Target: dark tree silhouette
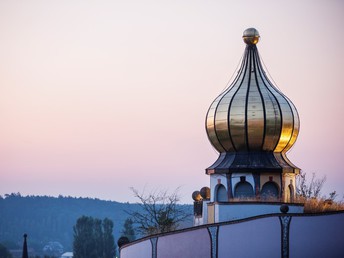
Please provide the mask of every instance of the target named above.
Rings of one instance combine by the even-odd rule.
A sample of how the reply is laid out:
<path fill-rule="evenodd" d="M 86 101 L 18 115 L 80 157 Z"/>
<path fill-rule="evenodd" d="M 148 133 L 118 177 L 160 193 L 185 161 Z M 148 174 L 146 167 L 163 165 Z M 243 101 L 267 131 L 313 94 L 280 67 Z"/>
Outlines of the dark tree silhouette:
<path fill-rule="evenodd" d="M 127 237 L 130 242 L 135 240 L 136 238 L 135 231 L 133 225 L 133 220 L 131 218 L 127 218 L 124 223 L 123 228 L 123 230 L 121 232 L 122 236 Z"/>
<path fill-rule="evenodd" d="M 112 234 L 113 230 L 113 222 L 109 219 L 106 218 L 102 221 L 96 218 L 83 216 L 78 219 L 76 224 L 73 228 L 74 232 L 73 253 L 73 258 L 113 258 L 115 254 L 115 244 L 114 239 Z"/>
<path fill-rule="evenodd" d="M 74 258 L 97 258 L 96 248 L 96 244 L 94 240 L 94 232 L 93 234 L 94 226 L 94 220 L 92 217 L 82 216 L 82 217 L 78 219 L 76 224 L 73 228 L 74 232 L 73 253 Z"/>
<path fill-rule="evenodd" d="M 94 224 L 93 235 L 96 257 L 103 257 L 104 242 L 103 235 L 102 221 L 99 219 L 94 219 Z"/>
<path fill-rule="evenodd" d="M 114 239 L 113 234 L 113 229 L 114 225 L 112 221 L 112 220 L 105 218 L 103 221 L 103 234 L 104 248 L 103 255 L 104 253 L 104 258 L 113 258 L 116 252 L 116 248 Z"/>
<path fill-rule="evenodd" d="M 12 256 L 6 247 L 0 243 L 0 257 L 3 258 L 12 258 Z"/>

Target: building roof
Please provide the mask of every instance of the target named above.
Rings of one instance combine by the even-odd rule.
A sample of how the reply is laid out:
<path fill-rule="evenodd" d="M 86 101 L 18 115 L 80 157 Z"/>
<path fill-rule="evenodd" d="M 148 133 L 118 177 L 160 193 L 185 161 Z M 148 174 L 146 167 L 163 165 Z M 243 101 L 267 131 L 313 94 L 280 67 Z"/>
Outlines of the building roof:
<path fill-rule="evenodd" d="M 244 31 L 243 39 L 246 44 L 244 56 L 238 73 L 231 85 L 214 100 L 208 111 L 206 119 L 206 129 L 209 140 L 216 150 L 220 153 L 220 157 L 212 166 L 207 169 L 207 173 L 221 173 L 225 172 L 255 169 L 266 169 L 277 172 L 297 172 L 300 170 L 288 160 L 285 154 L 294 144 L 298 136 L 300 123 L 297 111 L 293 104 L 267 77 L 262 65 L 256 44 L 258 43 L 260 37 L 258 31 L 252 27 Z"/>

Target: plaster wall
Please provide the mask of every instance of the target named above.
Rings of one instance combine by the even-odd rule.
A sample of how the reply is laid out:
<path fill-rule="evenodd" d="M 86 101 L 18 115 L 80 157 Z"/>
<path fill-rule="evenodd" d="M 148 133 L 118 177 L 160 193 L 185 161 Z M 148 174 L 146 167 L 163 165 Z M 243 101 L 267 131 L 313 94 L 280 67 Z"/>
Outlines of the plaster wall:
<path fill-rule="evenodd" d="M 177 234 L 173 234 L 161 237 L 158 239 L 157 248 L 157 258 L 172 258 L 181 257 L 185 258 L 204 257 L 210 257 L 211 252 L 210 237 L 207 228 L 203 228 L 192 231 L 185 232 Z"/>
<path fill-rule="evenodd" d="M 326 257 L 337 258 L 344 257 L 344 214 L 332 214 L 334 215 L 299 217 L 293 217 L 291 220 L 289 234 L 290 258 L 317 257 Z"/>
<path fill-rule="evenodd" d="M 214 203 L 209 203 L 208 206 L 208 212 L 207 223 L 215 223 L 215 216 L 214 218 L 215 212 L 215 207 Z"/>
<path fill-rule="evenodd" d="M 212 174 L 210 177 L 210 188 L 211 190 L 210 201 L 215 201 L 216 191 L 217 187 L 216 187 L 219 183 L 220 182 L 226 189 L 227 192 L 228 190 L 227 183 L 227 179 L 225 174 Z"/>
<path fill-rule="evenodd" d="M 197 226 L 205 224 L 204 223 L 204 218 L 202 217 L 194 217 L 193 226 Z"/>
<path fill-rule="evenodd" d="M 136 243 L 133 245 L 128 246 L 128 248 L 125 248 L 121 249 L 120 253 L 120 257 L 123 258 L 139 257 L 142 258 L 152 258 L 152 245 L 150 240 L 149 239 L 144 241 Z"/>
<path fill-rule="evenodd" d="M 207 223 L 208 213 L 208 203 L 211 201 L 203 201 L 203 213 L 202 217 L 203 219 L 202 224 L 206 224 Z"/>
<path fill-rule="evenodd" d="M 234 192 L 236 184 L 240 182 L 240 178 L 241 176 L 245 176 L 247 182 L 250 183 L 253 188 L 253 190 L 255 189 L 255 185 L 253 175 L 250 173 L 233 173 L 231 177 L 232 189 L 232 196 L 234 196 Z"/>
<path fill-rule="evenodd" d="M 215 222 L 220 222 L 229 221 L 251 217 L 260 215 L 269 214 L 281 213 L 280 209 L 281 203 L 274 204 L 272 203 L 215 203 L 215 212 L 214 216 L 215 218 Z M 288 204 L 289 209 L 289 213 L 303 213 L 303 206 L 294 206 Z"/>
<path fill-rule="evenodd" d="M 284 214 L 266 215 L 262 217 L 248 219 L 241 221 L 226 222 L 201 226 L 165 234 L 151 236 L 157 241 L 156 252 L 152 251 L 153 246 L 148 238 L 143 241 L 138 241 L 121 248 L 121 258 L 174 258 L 178 257 L 187 258 L 201 258 L 262 257 L 266 258 L 275 257 L 303 258 L 307 257 L 318 258 L 340 258 L 344 257 L 344 212 L 310 215 Z"/>
<path fill-rule="evenodd" d="M 284 190 L 283 201 L 288 202 L 288 196 L 287 191 L 289 191 L 289 185 L 291 184 L 293 188 L 294 194 L 295 195 L 296 188 L 295 181 L 295 174 L 293 173 L 286 173 L 283 175 L 284 179 Z M 294 196 L 291 196 L 292 201 L 294 198 Z"/>
<path fill-rule="evenodd" d="M 279 189 L 280 192 L 281 186 L 281 180 L 280 175 L 273 174 L 269 174 L 261 173 L 260 176 L 260 190 L 262 190 L 263 185 L 268 182 L 270 182 L 270 179 L 268 178 L 272 177 L 272 181 L 278 185 Z"/>
<path fill-rule="evenodd" d="M 280 222 L 278 217 L 270 217 L 257 220 L 249 221 L 236 224 L 225 225 L 219 228 L 218 243 L 218 257 L 234 257 L 257 258 L 255 257 L 273 258 L 280 257 L 281 249 L 281 235 Z"/>

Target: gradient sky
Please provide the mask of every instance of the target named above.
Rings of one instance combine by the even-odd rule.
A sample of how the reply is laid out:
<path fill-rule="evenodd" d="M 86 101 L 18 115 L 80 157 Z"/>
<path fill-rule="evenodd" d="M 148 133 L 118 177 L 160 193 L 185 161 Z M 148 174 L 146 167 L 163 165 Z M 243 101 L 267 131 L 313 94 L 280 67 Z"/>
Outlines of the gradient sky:
<path fill-rule="evenodd" d="M 204 169 L 216 160 L 217 154 L 208 141 L 205 130 L 205 115 L 210 104 L 226 86 L 237 67 L 245 47 L 241 37 L 247 27 L 257 27 L 261 36 L 258 48 L 269 73 L 280 89 L 290 98 L 297 108 L 301 119 L 301 129 L 298 140 L 288 155 L 291 161 L 309 174 L 315 172 L 318 177 L 327 176 L 324 194 L 336 189 L 342 197 L 344 190 L 343 156 L 344 108 L 343 46 L 344 2 L 339 0 L 241 1 L 188 0 L 172 1 L 157 0 L 89 1 L 83 0 L 29 1 L 1 0 L 0 8 L 0 194 L 19 192 L 24 195 L 69 195 L 131 202 L 136 201 L 128 187 L 155 189 L 174 189 L 180 185 L 182 201 L 191 203 L 191 193 L 210 183 Z"/>

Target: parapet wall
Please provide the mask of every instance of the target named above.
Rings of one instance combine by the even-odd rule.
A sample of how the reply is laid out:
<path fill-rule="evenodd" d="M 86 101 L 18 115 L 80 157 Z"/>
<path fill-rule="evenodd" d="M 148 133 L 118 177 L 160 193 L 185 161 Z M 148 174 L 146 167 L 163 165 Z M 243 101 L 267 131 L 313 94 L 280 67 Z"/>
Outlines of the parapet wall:
<path fill-rule="evenodd" d="M 321 214 L 273 214 L 254 217 L 242 220 L 205 225 L 172 232 L 164 234 L 153 235 L 133 242 L 121 248 L 120 253 L 120 258 L 174 258 L 178 257 L 187 258 L 201 258 L 256 257 L 274 258 L 278 257 L 289 258 L 320 257 L 318 258 L 329 257 L 334 258 L 344 257 L 344 211 Z"/>
<path fill-rule="evenodd" d="M 256 216 L 268 214 L 282 214 L 281 209 L 281 205 L 285 205 L 287 203 L 273 202 L 246 202 L 243 206 L 242 202 L 216 202 L 212 203 L 207 203 L 207 217 L 204 217 L 204 221 L 209 223 L 214 223 L 244 219 Z M 303 213 L 305 207 L 301 204 L 287 204 L 288 206 L 289 213 Z"/>

